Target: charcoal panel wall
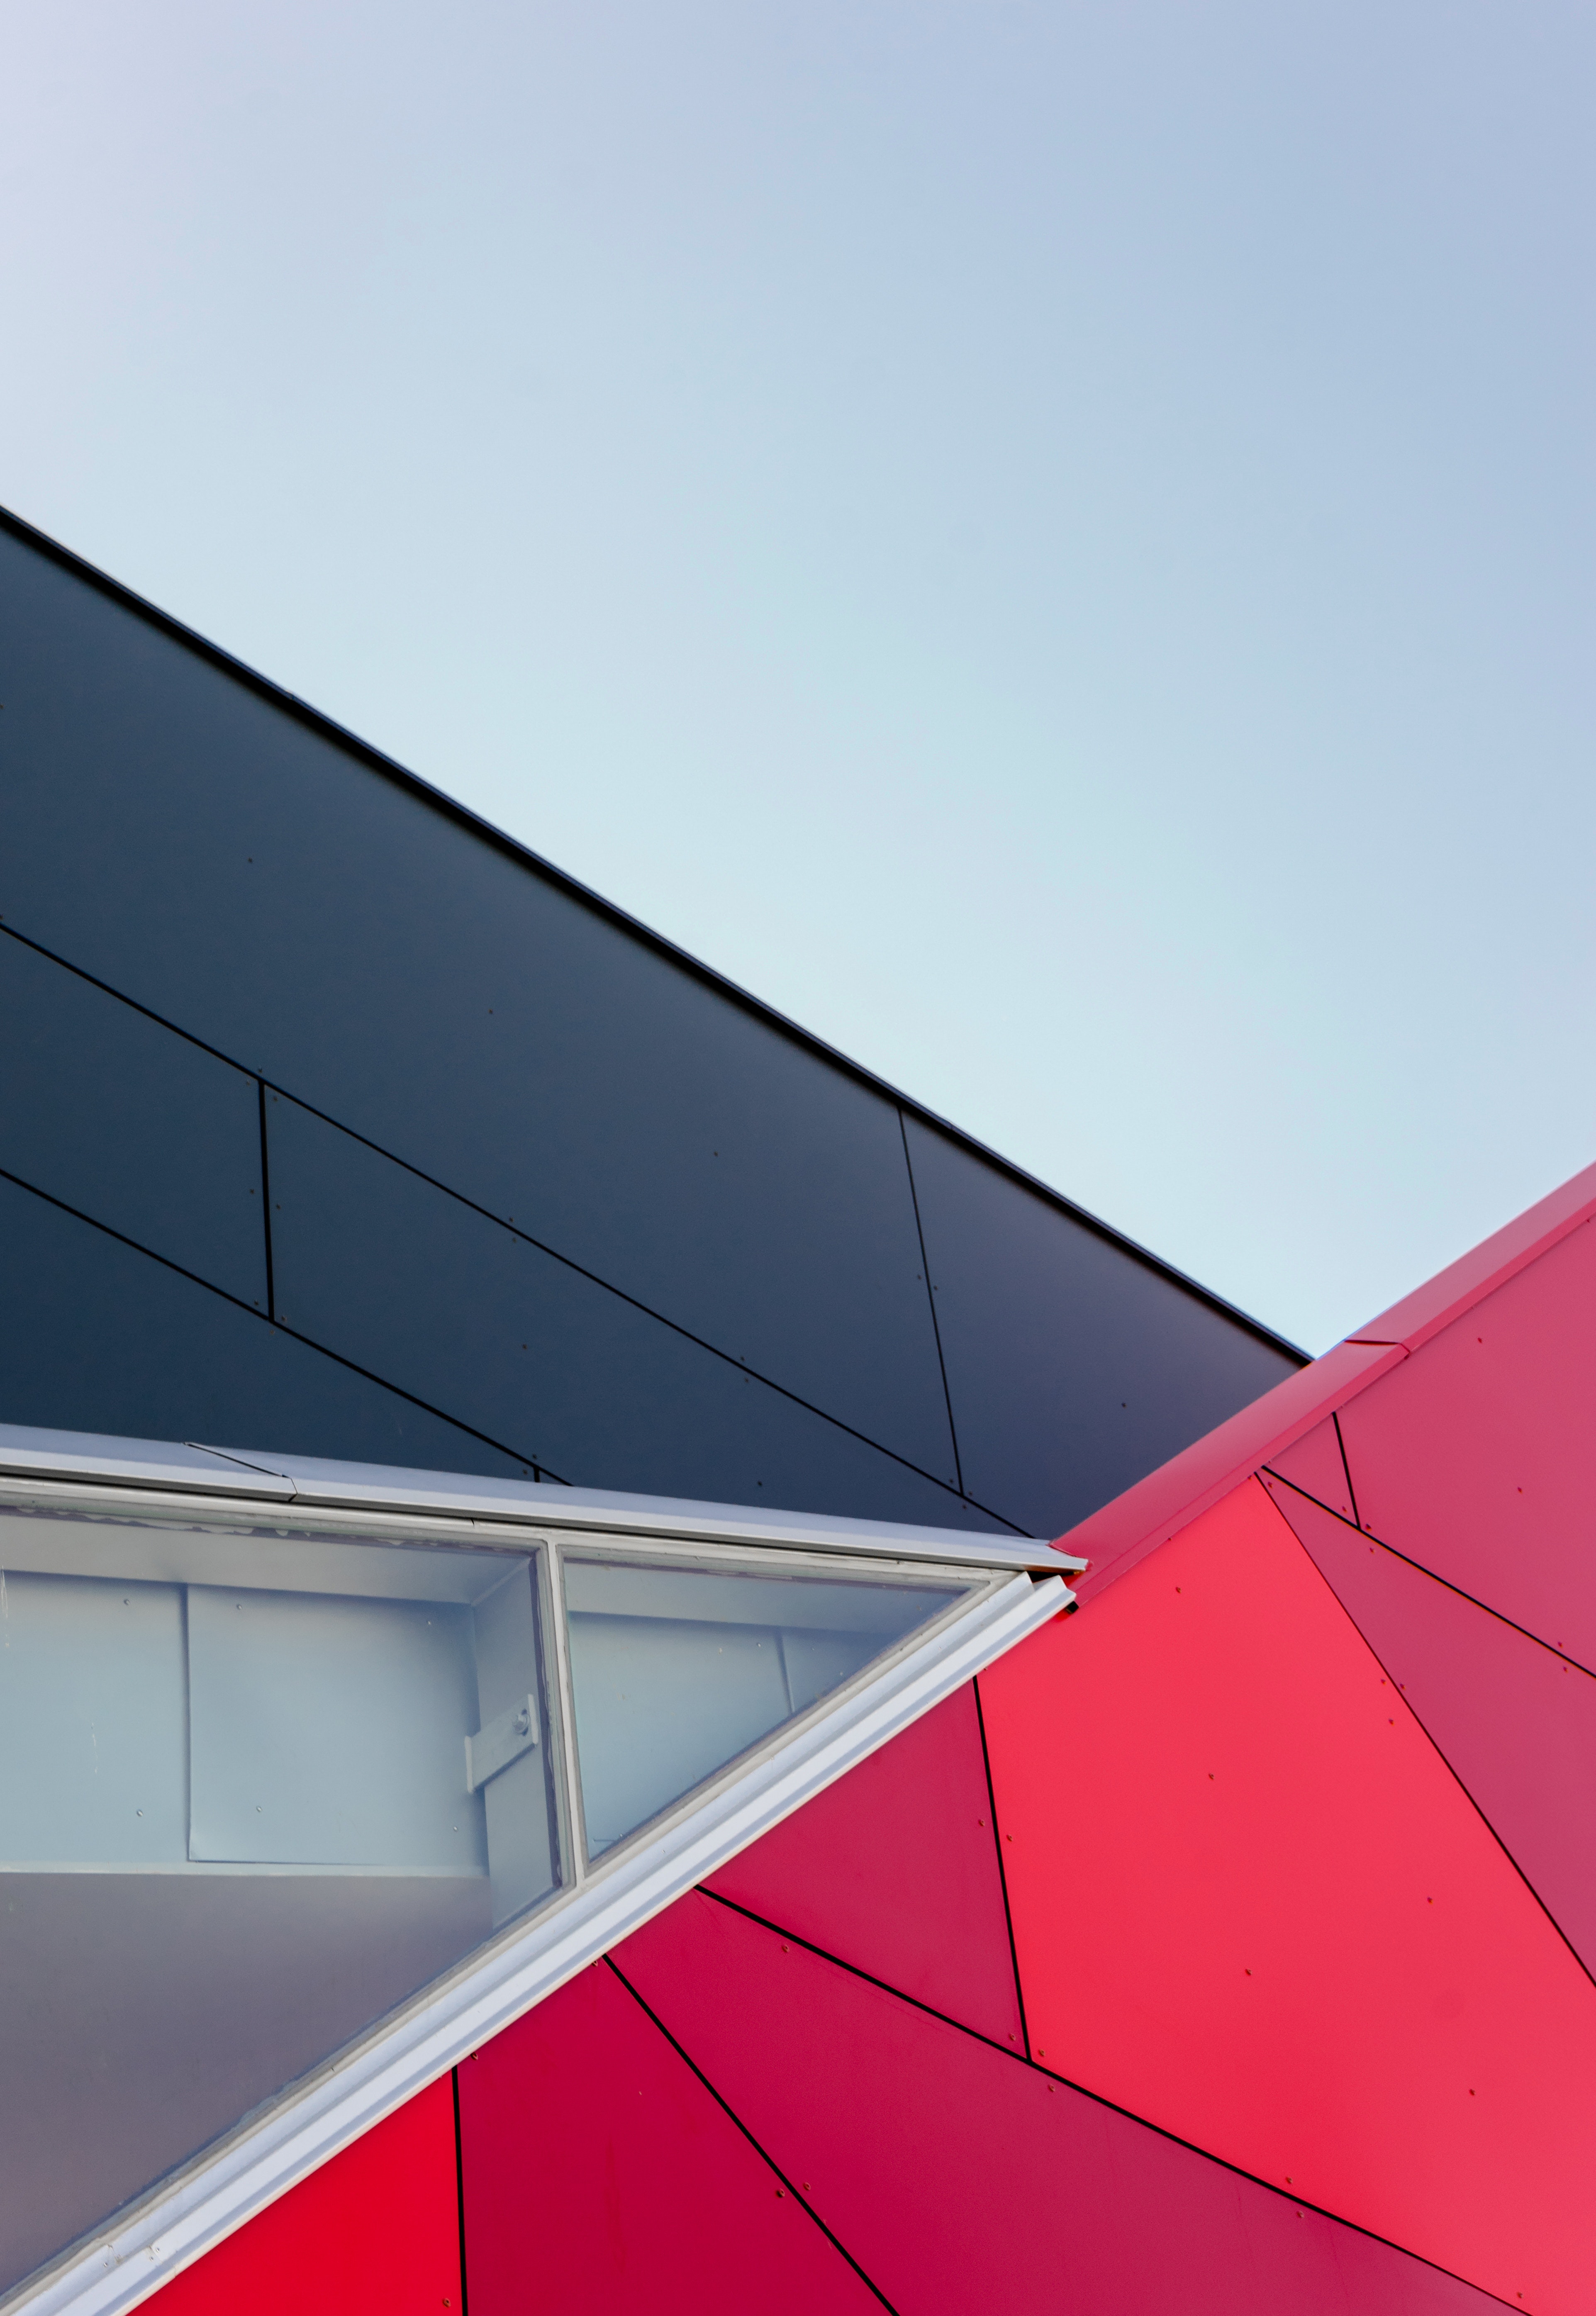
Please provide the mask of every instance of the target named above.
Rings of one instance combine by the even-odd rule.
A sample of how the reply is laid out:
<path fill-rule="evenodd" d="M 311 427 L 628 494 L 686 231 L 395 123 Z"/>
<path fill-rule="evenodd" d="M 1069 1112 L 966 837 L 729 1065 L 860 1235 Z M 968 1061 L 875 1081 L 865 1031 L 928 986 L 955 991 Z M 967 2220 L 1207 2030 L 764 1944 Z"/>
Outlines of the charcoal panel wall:
<path fill-rule="evenodd" d="M 1102 1235 L 944 1135 L 909 1119 L 908 1138 L 966 1491 L 1036 1534 L 1058 1534 L 1292 1372 L 1297 1361 Z"/>
<path fill-rule="evenodd" d="M 518 1225 L 720 1349 L 930 1470 L 954 1476 L 946 1412 L 895 1107 L 595 910 L 0 530 L 0 916 L 197 1037 Z"/>
<path fill-rule="evenodd" d="M 263 1312 L 267 1298 L 261 1187 L 258 1093 L 255 1081 L 13 938 L 0 937 L 0 1167 Z"/>
<path fill-rule="evenodd" d="M 999 1526 L 935 1482 L 817 1414 L 287 1098 L 272 1095 L 267 1104 L 277 1307 L 281 1322 L 572 1483 L 948 1525 Z"/>
<path fill-rule="evenodd" d="M 0 1179 L 0 1407 L 7 1422 L 158 1440 L 198 1439 L 218 1445 L 531 1478 L 530 1464 L 497 1451 L 271 1325 L 269 1322 L 24 1189 Z"/>
<path fill-rule="evenodd" d="M 252 1232 L 248 1109 L 257 1076 L 499 1218 L 504 1249 L 433 1191 L 422 1230 L 475 1247 L 458 1274 L 390 1246 L 376 1212 L 345 1247 L 303 1189 L 286 1214 L 288 1322 L 527 1456 L 589 1482 L 914 1518 L 986 1519 L 1056 1530 L 1289 1369 L 1293 1358 L 952 1139 L 916 1126 L 949 1386 L 946 1390 L 897 1102 L 567 885 L 0 521 L 0 922 L 224 1056 L 219 1062 L 61 971 L 16 962 L 12 1116 L 0 1122 L 13 1172 L 258 1307 L 265 1291 Z M 168 1376 L 118 1377 L 100 1347 L 67 1358 L 61 1314 L 49 1323 L 42 1362 L 0 1417 L 114 1431 L 110 1403 L 167 1407 L 130 1428 L 174 1437 L 225 1430 L 238 1442 L 435 1463 L 441 1435 L 349 1399 L 346 1429 L 288 1394 L 280 1428 L 274 1383 L 253 1417 L 241 1395 L 245 1373 L 290 1374 L 258 1347 L 204 1361 L 174 1333 L 138 1337 L 120 1266 L 103 1252 L 73 1258 L 116 1341 L 171 1362 Z M 530 1392 L 507 1342 L 546 1345 Z M 413 1445 L 377 1448 L 367 1434 L 397 1421 Z M 213 1402 L 238 1412 L 221 1422 L 184 1412 Z"/>

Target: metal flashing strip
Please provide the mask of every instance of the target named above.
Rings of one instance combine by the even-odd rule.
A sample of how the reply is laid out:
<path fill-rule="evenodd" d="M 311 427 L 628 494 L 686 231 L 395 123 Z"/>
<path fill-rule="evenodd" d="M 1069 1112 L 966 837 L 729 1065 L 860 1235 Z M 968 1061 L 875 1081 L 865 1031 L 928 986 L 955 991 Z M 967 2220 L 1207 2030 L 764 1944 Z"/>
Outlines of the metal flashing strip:
<path fill-rule="evenodd" d="M 111 2227 L 81 2240 L 0 2302 L 10 2316 L 122 2316 L 228 2234 L 937 1704 L 1022 1638 L 1074 1604 L 1062 1579 L 993 1571 L 993 1581 L 919 1637 L 912 1635 L 825 1708 L 781 1731 L 653 1833 L 644 1833 L 524 1923 L 512 1928 L 120 2214 Z"/>
<path fill-rule="evenodd" d="M 0 1478 L 261 1500 L 312 1510 L 418 1518 L 439 1514 L 455 1521 L 667 1538 L 683 1543 L 717 1541 L 937 1562 L 958 1566 L 1062 1573 L 1084 1571 L 1086 1561 L 1062 1552 L 1046 1539 L 685 1501 L 397 1467 L 363 1465 L 187 1442 L 173 1445 L 0 1426 Z"/>
<path fill-rule="evenodd" d="M 102 1436 L 0 1425 L 0 1474 L 19 1478 L 83 1480 L 109 1484 L 262 1497 L 279 1501 L 293 1501 L 296 1491 L 290 1479 L 256 1467 L 247 1470 L 236 1461 L 193 1444 L 136 1441 Z"/>

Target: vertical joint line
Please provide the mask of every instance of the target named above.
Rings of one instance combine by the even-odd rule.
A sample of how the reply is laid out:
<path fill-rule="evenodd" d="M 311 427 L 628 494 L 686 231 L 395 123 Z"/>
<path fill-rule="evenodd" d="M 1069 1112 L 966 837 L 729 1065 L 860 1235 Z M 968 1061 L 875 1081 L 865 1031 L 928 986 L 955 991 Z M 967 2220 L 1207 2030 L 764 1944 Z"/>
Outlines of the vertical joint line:
<path fill-rule="evenodd" d="M 464 2205 L 463 2147 L 460 2106 L 459 2073 L 458 2064 L 451 2071 L 455 2141 L 458 2222 L 459 2230 L 460 2316 L 468 2316 L 468 2289 L 467 2278 L 467 2234 Z"/>
<path fill-rule="evenodd" d="M 271 1191 L 265 1082 L 257 1077 L 262 1201 L 263 1205 L 267 1317 L 274 1324 L 276 1318 L 274 1287 L 273 1251 L 271 1215 Z"/>
<path fill-rule="evenodd" d="M 1026 2063 L 1034 2063 L 1003 1854 L 1002 1832 L 998 1821 L 982 1701 L 978 1678 L 972 1679 L 989 1804 L 989 1813 L 996 1857 L 1011 1955 L 1012 1966 Z"/>
<path fill-rule="evenodd" d="M 923 1269 L 948 1416 L 958 1492 L 961 1496 L 965 1494 L 955 1419 L 952 1406 L 923 1223 L 921 1216 L 903 1112 L 900 1108 L 898 1113 L 905 1164 L 922 1259 Z"/>
<path fill-rule="evenodd" d="M 1003 1863 L 1003 1828 L 998 1823 L 998 1794 L 992 1781 L 992 1754 L 986 1749 L 986 1710 L 980 1701 L 980 1679 L 972 1679 L 969 1688 L 976 1691 L 976 1728 L 980 1731 L 980 1760 L 986 1775 L 986 1808 L 992 1815 L 992 1847 L 998 1854 L 998 1888 L 1003 1893 L 1003 1921 L 1008 1929 L 1008 1958 L 1014 1973 L 1014 2001 L 1020 2004 L 1020 2034 L 1024 2036 L 1026 2066 L 1037 2066 L 1030 2053 L 1030 2023 L 1026 2016 L 1026 1991 L 1020 1976 L 1020 1947 L 1014 1945 L 1014 1916 L 1008 1902 L 1008 1870 Z"/>
<path fill-rule="evenodd" d="M 1339 1421 L 1339 1414 L 1333 1410 L 1332 1420 L 1333 1424 L 1353 1516 L 1354 1524 L 1361 1529 L 1362 1524 L 1344 1440 Z"/>

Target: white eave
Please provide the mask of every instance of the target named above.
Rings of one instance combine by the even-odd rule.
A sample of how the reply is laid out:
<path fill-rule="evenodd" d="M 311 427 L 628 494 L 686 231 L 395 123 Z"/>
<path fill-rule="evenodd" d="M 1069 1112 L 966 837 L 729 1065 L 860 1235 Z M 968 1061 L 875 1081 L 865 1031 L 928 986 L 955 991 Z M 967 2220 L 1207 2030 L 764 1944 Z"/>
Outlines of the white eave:
<path fill-rule="evenodd" d="M 302 1509 L 459 1519 L 568 1531 L 588 1529 L 695 1541 L 796 1547 L 1057 1574 L 1081 1572 L 1087 1564 L 1043 1539 L 632 1494 L 483 1476 L 364 1465 L 193 1442 L 173 1444 L 0 1425 L 0 1477 L 292 1503 Z"/>

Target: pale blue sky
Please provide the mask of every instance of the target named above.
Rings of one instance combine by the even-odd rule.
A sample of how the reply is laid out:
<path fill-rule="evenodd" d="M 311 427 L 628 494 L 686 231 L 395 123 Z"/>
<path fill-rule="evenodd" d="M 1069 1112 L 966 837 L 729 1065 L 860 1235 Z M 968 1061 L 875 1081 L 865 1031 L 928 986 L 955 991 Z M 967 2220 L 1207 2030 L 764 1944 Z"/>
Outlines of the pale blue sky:
<path fill-rule="evenodd" d="M 53 1 L 0 27 L 0 498 L 943 1113 L 1315 1350 L 1596 1154 L 1592 619 L 1596 16 L 1588 6 L 1293 5 L 459 5 Z"/>

